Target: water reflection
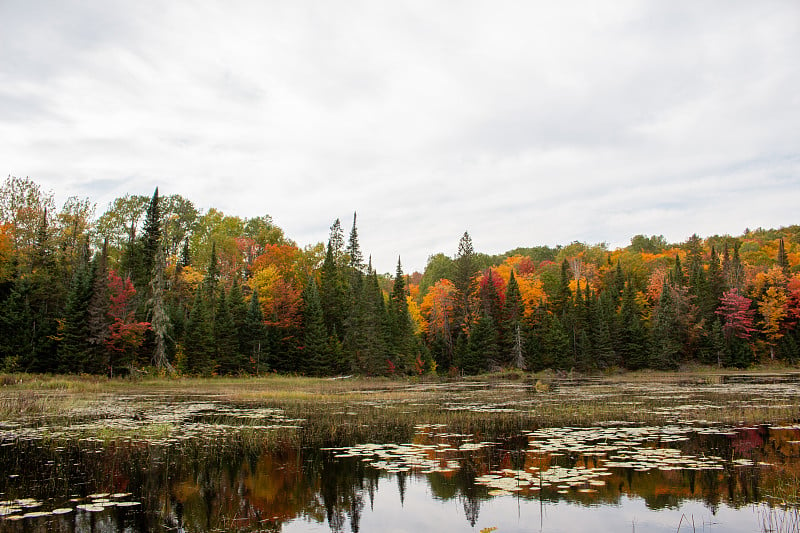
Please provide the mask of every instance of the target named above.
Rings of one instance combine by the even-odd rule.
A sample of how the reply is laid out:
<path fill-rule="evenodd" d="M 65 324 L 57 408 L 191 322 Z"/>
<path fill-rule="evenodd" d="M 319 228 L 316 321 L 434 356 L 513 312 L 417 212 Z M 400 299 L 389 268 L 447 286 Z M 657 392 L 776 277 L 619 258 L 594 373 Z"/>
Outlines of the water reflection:
<path fill-rule="evenodd" d="M 61 443 L 38 438 L 5 443 L 0 448 L 0 515 L 0 531 L 372 531 L 391 525 L 396 531 L 431 530 L 442 513 L 452 518 L 456 508 L 459 520 L 440 525 L 443 531 L 505 525 L 504 531 L 523 528 L 535 513 L 539 531 L 558 531 L 566 516 L 583 517 L 593 530 L 676 531 L 681 514 L 710 523 L 731 520 L 725 531 L 746 522 L 752 531 L 755 514 L 749 504 L 762 501 L 799 479 L 800 428 L 762 426 L 725 431 L 684 428 L 565 428 L 535 431 L 487 444 L 474 437 L 420 425 L 411 442 L 329 449 L 283 445 L 268 451 L 242 442 L 197 440 L 176 443 L 102 442 L 91 439 Z M 649 465 L 643 457 L 665 458 Z M 582 530 L 575 521 L 569 530 Z M 619 455 L 633 449 L 637 455 Z"/>

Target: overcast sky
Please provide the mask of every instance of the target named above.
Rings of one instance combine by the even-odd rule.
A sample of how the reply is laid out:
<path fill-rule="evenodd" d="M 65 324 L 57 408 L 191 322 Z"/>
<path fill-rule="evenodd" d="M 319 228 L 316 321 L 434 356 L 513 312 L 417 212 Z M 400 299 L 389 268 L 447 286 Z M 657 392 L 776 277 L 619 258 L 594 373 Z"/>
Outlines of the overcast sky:
<path fill-rule="evenodd" d="M 635 234 L 661 234 L 674 243 L 691 235 L 740 234 L 747 228 L 800 224 L 800 4 L 797 0 L 541 1 L 219 1 L 71 1 L 1 0 L 0 7 L 0 170 L 4 175 L 29 176 L 62 200 L 71 195 L 90 197 L 100 215 L 114 198 L 127 194 L 181 194 L 201 209 L 215 208 L 244 218 L 269 214 L 300 246 L 326 240 L 331 223 L 339 217 L 347 234 L 356 210 L 361 246 L 380 272 L 393 272 L 399 254 L 407 271 L 422 270 L 431 253 L 455 254 L 460 236 L 468 229 L 478 252 L 500 253 L 519 246 L 567 244 L 575 240 L 624 247 Z"/>

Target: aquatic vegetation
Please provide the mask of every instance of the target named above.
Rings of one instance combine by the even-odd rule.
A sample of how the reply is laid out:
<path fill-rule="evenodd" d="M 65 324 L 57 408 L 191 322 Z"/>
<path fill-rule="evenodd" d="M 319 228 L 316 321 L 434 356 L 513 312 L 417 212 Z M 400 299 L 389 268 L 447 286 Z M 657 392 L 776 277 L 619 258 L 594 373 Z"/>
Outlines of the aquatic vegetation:
<path fill-rule="evenodd" d="M 401 485 L 412 479 L 425 480 L 440 499 L 459 498 L 475 514 L 478 505 L 507 497 L 592 505 L 615 504 L 625 497 L 644 498 L 655 509 L 697 499 L 736 507 L 769 500 L 774 509 L 796 508 L 800 459 L 800 399 L 795 382 L 731 382 L 707 377 L 662 380 L 652 375 L 627 381 L 614 378 L 570 379 L 520 379 L 508 382 L 485 380 L 443 382 L 282 378 L 195 380 L 126 382 L 95 382 L 56 389 L 32 380 L 0 389 L 0 405 L 30 405 L 16 414 L 0 409 L 0 498 L 0 524 L 43 524 L 64 518 L 81 525 L 93 520 L 146 520 L 149 529 L 164 530 L 191 523 L 193 530 L 206 530 L 206 522 L 221 530 L 258 530 L 301 518 L 312 521 L 358 520 L 359 507 L 383 479 Z"/>

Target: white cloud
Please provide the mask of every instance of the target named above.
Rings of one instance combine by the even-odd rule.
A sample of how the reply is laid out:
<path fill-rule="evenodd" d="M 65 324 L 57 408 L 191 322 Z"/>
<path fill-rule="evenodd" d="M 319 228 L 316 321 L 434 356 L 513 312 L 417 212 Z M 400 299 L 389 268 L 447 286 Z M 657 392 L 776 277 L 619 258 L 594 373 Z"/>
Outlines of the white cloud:
<path fill-rule="evenodd" d="M 749 226 L 792 225 L 800 182 L 800 99 L 795 88 L 800 86 L 800 3 L 776 0 L 648 3 L 399 2 L 390 5 L 367 2 L 202 2 L 2 3 L 0 17 L 5 23 L 0 48 L 7 51 L 0 66 L 0 156 L 5 174 L 28 175 L 60 195 L 87 194 L 102 207 L 124 193 L 149 194 L 157 184 L 165 194 L 180 193 L 204 208 L 215 207 L 244 217 L 268 213 L 300 244 L 326 239 L 329 225 L 339 216 L 348 230 L 353 210 L 358 210 L 362 248 L 372 255 L 378 270 L 392 272 L 398 254 L 408 269 L 423 269 L 428 254 L 454 254 L 459 236 L 468 228 L 479 250 L 497 254 L 513 247 L 583 241 L 625 244 L 636 233 L 659 233 L 678 240 L 692 234 L 737 233 Z"/>

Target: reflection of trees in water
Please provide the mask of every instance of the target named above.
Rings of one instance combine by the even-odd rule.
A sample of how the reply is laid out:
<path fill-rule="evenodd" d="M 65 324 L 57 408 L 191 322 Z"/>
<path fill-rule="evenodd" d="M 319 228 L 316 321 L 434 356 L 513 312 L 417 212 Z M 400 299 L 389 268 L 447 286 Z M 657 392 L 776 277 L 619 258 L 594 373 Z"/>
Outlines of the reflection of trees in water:
<path fill-rule="evenodd" d="M 0 490 L 6 499 L 30 497 L 64 503 L 70 496 L 102 492 L 130 492 L 143 503 L 140 510 L 113 509 L 96 516 L 79 512 L 60 521 L 65 532 L 88 525 L 96 530 L 159 531 L 181 529 L 195 531 L 280 531 L 285 523 L 300 518 L 327 524 L 333 533 L 358 532 L 367 502 L 372 510 L 381 480 L 397 484 L 400 505 L 405 507 L 411 472 L 388 473 L 366 466 L 361 457 L 335 458 L 333 453 L 286 444 L 269 452 L 239 443 L 222 440 L 186 443 L 172 447 L 133 443 L 108 443 L 101 449 L 98 443 L 71 443 L 63 447 L 45 446 L 39 441 L 24 441 L 0 448 L 0 472 L 19 472 L 19 478 L 0 477 Z M 615 467 L 595 495 L 556 495 L 552 487 L 520 498 L 566 499 L 579 504 L 617 503 L 623 494 L 643 498 L 650 509 L 677 508 L 687 499 L 702 500 L 713 513 L 723 501 L 734 507 L 757 501 L 776 491 L 781 479 L 796 480 L 800 473 L 797 457 L 800 431 L 753 428 L 732 439 L 722 435 L 700 435 L 687 442 L 668 444 L 690 455 L 710 455 L 766 461 L 778 465 L 775 470 L 763 470 L 757 466 L 734 466 L 727 462 L 723 470 L 650 470 L 643 472 Z M 545 469 L 555 466 L 591 468 L 603 464 L 595 458 L 569 454 L 559 457 L 524 452 L 526 447 L 509 443 L 464 455 L 459 470 L 424 475 L 433 499 L 458 501 L 470 526 L 478 522 L 482 500 L 489 500 L 486 488 L 475 484 L 475 477 L 500 468 L 519 470 L 536 466 Z M 24 521 L 25 531 L 47 531 L 50 527 Z"/>

